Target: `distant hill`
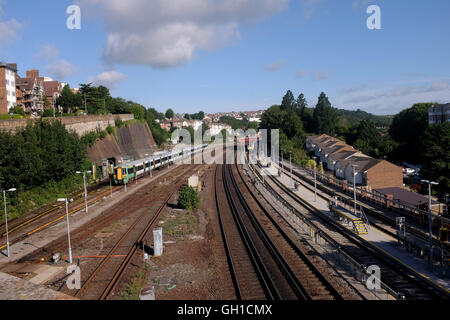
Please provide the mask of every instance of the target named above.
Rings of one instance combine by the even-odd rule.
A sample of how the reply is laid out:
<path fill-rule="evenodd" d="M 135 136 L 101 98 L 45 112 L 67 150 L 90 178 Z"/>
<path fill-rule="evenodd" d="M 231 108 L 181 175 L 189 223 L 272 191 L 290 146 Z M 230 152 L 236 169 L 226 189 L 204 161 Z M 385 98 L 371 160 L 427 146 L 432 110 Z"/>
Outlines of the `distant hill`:
<path fill-rule="evenodd" d="M 346 110 L 342 109 L 337 109 L 338 113 L 342 118 L 347 120 L 351 126 L 358 124 L 361 120 L 365 119 L 369 119 L 373 121 L 377 127 L 389 127 L 391 124 L 394 117 L 393 115 L 380 115 L 382 116 L 372 114 L 359 109 L 355 111 Z"/>

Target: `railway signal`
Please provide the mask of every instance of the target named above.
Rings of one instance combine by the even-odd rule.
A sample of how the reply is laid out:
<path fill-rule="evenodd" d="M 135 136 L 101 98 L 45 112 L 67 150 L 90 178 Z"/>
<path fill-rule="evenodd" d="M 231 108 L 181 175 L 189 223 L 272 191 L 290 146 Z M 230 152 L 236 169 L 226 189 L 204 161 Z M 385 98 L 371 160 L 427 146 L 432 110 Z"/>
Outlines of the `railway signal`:
<path fill-rule="evenodd" d="M 7 244 L 7 253 L 8 259 L 10 256 L 10 252 L 9 239 L 8 224 L 7 211 L 6 196 L 6 192 L 15 192 L 16 190 L 16 188 L 12 188 L 8 190 L 3 190 L 4 201 L 5 219 L 6 232 Z"/>

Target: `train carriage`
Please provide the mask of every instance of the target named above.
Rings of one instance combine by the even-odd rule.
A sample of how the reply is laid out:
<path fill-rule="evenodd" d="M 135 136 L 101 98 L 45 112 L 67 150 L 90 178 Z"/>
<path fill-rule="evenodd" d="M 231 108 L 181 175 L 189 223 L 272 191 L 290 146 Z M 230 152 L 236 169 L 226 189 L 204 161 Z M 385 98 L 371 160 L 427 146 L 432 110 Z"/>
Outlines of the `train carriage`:
<path fill-rule="evenodd" d="M 129 184 L 129 182 L 139 178 L 145 174 L 158 168 L 177 161 L 186 157 L 200 152 L 209 145 L 204 144 L 178 150 L 174 150 L 135 161 L 129 161 L 119 165 L 114 168 L 114 174 L 113 178 L 115 183 L 119 185 L 124 184 Z"/>

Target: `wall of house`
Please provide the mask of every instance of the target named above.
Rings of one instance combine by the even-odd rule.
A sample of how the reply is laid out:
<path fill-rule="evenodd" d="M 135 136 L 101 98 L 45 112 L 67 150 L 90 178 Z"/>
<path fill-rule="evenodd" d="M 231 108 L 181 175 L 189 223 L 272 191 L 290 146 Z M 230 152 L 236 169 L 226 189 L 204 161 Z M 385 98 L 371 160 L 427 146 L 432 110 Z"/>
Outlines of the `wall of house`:
<path fill-rule="evenodd" d="M 344 179 L 352 183 L 353 183 L 353 168 L 351 165 L 347 165 L 347 166 L 345 169 L 345 175 Z M 362 185 L 363 183 L 363 174 L 360 172 L 356 172 L 355 180 L 357 185 Z"/>
<path fill-rule="evenodd" d="M 7 95 L 6 88 L 6 83 L 5 68 L 0 68 L 0 114 L 7 114 L 9 110 L 8 109 Z"/>
<path fill-rule="evenodd" d="M 403 187 L 403 174 L 401 168 L 387 161 L 383 161 L 378 164 L 367 171 L 366 175 L 367 185 L 373 189 L 376 189 L 390 187 Z"/>
<path fill-rule="evenodd" d="M 105 130 L 109 126 L 115 126 L 115 119 L 119 118 L 123 121 L 128 121 L 134 119 L 134 115 L 130 114 L 123 115 L 99 116 L 87 116 L 69 117 L 55 118 L 59 121 L 63 123 L 68 131 L 74 131 L 80 136 L 81 136 L 89 132 L 94 131 L 98 128 Z M 26 126 L 29 122 L 35 120 L 23 119 L 18 120 L 0 120 L 0 131 L 8 131 L 14 133 L 18 129 Z M 49 121 L 53 120 L 53 118 L 43 118 L 44 120 Z"/>

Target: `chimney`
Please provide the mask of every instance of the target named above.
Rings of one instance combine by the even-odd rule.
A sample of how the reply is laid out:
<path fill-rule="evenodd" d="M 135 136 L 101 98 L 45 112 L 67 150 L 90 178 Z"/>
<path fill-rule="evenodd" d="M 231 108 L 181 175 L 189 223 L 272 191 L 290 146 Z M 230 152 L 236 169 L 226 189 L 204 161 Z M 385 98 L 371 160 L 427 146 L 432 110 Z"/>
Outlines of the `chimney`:
<path fill-rule="evenodd" d="M 26 72 L 26 76 L 27 78 L 38 79 L 39 77 L 39 70 L 35 69 L 33 70 L 29 70 Z"/>

